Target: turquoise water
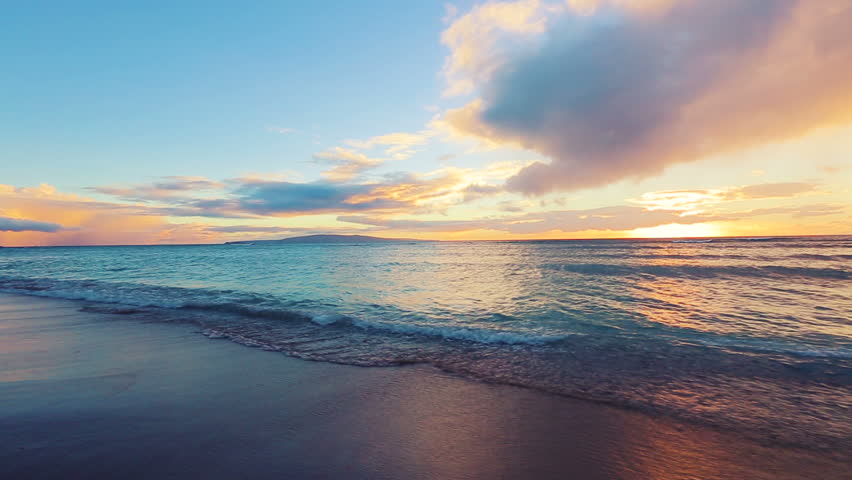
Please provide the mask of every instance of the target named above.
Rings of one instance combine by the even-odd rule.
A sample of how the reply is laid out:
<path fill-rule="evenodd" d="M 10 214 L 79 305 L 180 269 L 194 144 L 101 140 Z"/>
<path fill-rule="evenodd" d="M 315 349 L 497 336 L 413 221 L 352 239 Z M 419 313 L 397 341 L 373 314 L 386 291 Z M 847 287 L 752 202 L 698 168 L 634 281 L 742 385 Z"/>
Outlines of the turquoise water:
<path fill-rule="evenodd" d="M 0 248 L 0 290 L 84 301 L 83 308 L 151 320 L 195 322 L 210 338 L 223 338 L 308 359 L 370 366 L 427 363 L 464 375 L 660 413 L 740 431 L 767 441 L 830 448 L 849 445 L 852 433 L 849 411 L 852 400 L 852 236 L 761 239 L 718 239 L 708 243 L 673 243 L 668 241 L 410 242 L 379 244 L 320 244 L 27 248 Z"/>

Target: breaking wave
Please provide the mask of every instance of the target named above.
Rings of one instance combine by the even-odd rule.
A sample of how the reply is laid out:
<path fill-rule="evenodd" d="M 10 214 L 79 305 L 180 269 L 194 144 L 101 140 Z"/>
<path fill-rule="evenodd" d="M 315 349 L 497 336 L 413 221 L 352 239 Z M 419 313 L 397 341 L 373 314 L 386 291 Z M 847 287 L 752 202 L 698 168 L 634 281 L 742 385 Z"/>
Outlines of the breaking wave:
<path fill-rule="evenodd" d="M 492 329 L 410 324 L 350 317 L 345 315 L 323 311 L 318 307 L 311 308 L 310 301 L 288 302 L 269 296 L 228 290 L 194 289 L 127 283 L 111 283 L 89 280 L 85 281 L 0 277 L 0 291 L 74 300 L 80 300 L 118 305 L 116 313 L 127 312 L 127 306 L 210 311 L 281 321 L 302 322 L 309 321 L 320 326 L 345 325 L 363 329 L 467 341 L 480 343 L 516 345 L 522 344 L 537 345 L 558 341 L 566 337 L 554 333 L 530 334 Z"/>

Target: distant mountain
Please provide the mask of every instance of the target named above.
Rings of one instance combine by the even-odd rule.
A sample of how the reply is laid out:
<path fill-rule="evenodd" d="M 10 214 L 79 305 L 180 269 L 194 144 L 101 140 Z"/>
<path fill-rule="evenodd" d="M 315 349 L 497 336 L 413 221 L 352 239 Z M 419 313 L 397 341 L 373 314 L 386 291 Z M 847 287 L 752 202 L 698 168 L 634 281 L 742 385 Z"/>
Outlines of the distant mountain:
<path fill-rule="evenodd" d="M 228 242 L 224 244 L 235 245 L 258 244 L 275 244 L 298 243 L 371 243 L 396 242 L 414 242 L 423 240 L 386 238 L 358 235 L 310 235 L 273 240 L 238 241 Z"/>

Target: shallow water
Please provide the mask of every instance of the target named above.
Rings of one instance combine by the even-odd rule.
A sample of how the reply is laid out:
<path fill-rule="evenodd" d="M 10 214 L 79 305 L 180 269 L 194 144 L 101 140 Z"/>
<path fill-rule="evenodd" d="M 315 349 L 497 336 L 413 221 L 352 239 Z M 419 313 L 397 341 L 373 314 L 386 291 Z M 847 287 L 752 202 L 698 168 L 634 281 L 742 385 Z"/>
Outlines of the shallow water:
<path fill-rule="evenodd" d="M 630 240 L 585 241 L 322 244 L 35 248 L 0 249 L 0 291 L 85 300 L 89 310 L 129 314 L 148 321 L 196 321 L 210 338 L 224 338 L 308 359 L 376 366 L 423 362 L 476 378 L 519 385 L 669 415 L 736 430 L 765 441 L 836 450 L 852 446 L 852 237 L 814 237 L 759 240 L 729 239 L 697 244 Z"/>

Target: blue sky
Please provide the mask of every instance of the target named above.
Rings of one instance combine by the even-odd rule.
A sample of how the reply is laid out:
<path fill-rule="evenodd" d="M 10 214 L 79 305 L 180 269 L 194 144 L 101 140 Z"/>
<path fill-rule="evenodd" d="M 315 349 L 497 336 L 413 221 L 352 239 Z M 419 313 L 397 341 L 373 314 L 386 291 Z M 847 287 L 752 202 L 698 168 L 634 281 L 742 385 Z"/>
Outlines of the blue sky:
<path fill-rule="evenodd" d="M 23 185 L 44 182 L 43 172 L 32 168 L 32 163 L 47 164 L 58 177 L 51 180 L 57 187 L 73 190 L 81 185 L 131 181 L 150 175 L 179 175 L 196 168 L 213 177 L 237 176 L 248 163 L 258 171 L 274 171 L 283 168 L 312 169 L 311 156 L 319 148 L 349 138 L 365 138 L 393 130 L 419 129 L 433 115 L 423 109 L 440 98 L 440 85 L 435 80 L 445 55 L 434 43 L 442 28 L 443 5 L 430 2 L 414 2 L 401 9 L 396 2 L 256 2 L 251 4 L 208 2 L 153 2 L 135 5 L 119 2 L 84 2 L 20 3 L 5 13 L 0 41 L 6 74 L 0 77 L 0 89 L 8 94 L 0 117 L 5 155 L 29 159 L 4 172 L 4 181 Z M 267 128 L 296 128 L 298 135 L 282 135 Z"/>

